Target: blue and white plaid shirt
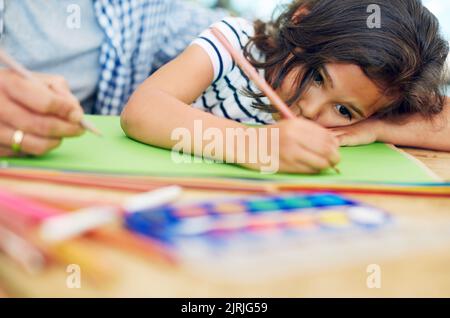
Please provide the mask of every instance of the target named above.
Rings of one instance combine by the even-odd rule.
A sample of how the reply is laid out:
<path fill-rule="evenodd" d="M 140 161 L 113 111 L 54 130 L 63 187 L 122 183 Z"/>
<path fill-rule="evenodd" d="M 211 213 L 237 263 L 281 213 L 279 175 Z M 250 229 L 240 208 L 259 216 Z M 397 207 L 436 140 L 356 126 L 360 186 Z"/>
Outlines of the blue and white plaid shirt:
<path fill-rule="evenodd" d="M 93 113 L 107 115 L 119 115 L 133 91 L 155 70 L 175 57 L 184 50 L 194 38 L 211 24 L 226 15 L 226 11 L 215 11 L 204 8 L 188 0 L 93 0 L 96 16 L 101 27 L 106 35 L 104 42 L 101 46 L 100 63 L 101 70 L 96 101 Z M 5 6 L 4 0 L 0 0 L 0 34 L 3 33 L 3 14 Z"/>
<path fill-rule="evenodd" d="M 223 11 L 212 11 L 185 0 L 94 0 L 96 13 L 100 24 L 106 34 L 107 39 L 101 48 L 100 64 L 102 69 L 94 112 L 98 114 L 111 115 L 118 115 L 134 90 L 153 72 L 159 67 L 178 55 L 199 33 L 215 21 L 219 20 L 227 13 Z"/>

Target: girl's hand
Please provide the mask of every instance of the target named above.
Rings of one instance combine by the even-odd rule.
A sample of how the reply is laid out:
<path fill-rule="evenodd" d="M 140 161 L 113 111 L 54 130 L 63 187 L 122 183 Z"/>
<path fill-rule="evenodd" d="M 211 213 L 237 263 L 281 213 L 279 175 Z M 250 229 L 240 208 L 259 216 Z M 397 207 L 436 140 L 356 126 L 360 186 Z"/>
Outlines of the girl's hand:
<path fill-rule="evenodd" d="M 358 123 L 354 125 L 343 127 L 334 128 L 330 129 L 333 135 L 338 139 L 341 146 L 350 146 L 365 145 L 373 143 L 377 141 L 380 134 L 381 125 L 381 121 L 373 119 L 369 119 Z"/>
<path fill-rule="evenodd" d="M 269 129 L 271 135 L 277 128 L 279 136 L 278 143 L 279 154 L 272 160 L 278 160 L 279 172 L 292 173 L 304 173 L 311 174 L 318 173 L 337 164 L 340 160 L 339 149 L 339 144 L 336 138 L 326 129 L 308 120 L 299 118 L 292 120 L 283 120 L 274 125 L 261 127 L 260 129 Z M 261 168 L 259 164 L 244 164 L 245 167 L 257 170 Z M 269 145 L 272 155 L 274 149 Z M 271 138 L 268 138 L 270 144 Z"/>

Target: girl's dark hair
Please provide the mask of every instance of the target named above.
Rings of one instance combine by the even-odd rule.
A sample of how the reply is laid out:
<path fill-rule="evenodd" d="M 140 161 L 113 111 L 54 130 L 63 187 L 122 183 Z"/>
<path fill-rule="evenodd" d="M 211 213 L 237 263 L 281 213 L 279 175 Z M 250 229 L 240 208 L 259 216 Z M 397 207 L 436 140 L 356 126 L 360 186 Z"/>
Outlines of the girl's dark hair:
<path fill-rule="evenodd" d="M 359 65 L 365 74 L 379 86 L 385 94 L 392 97 L 394 101 L 376 115 L 387 116 L 416 113 L 429 117 L 442 111 L 445 99 L 440 90 L 443 83 L 445 61 L 448 54 L 448 44 L 439 33 L 439 24 L 437 18 L 418 0 L 296 0 L 276 19 L 269 23 L 255 21 L 255 36 L 250 39 L 244 51 L 245 56 L 255 67 L 265 70 L 267 80 L 275 89 L 279 88 L 288 74 L 295 68 L 302 64 L 303 70 L 296 79 L 298 87 L 287 102 L 292 105 L 310 85 L 317 71 L 326 63 L 347 63 Z M 381 18 L 379 27 L 369 28 L 372 5 L 378 5 L 381 10 Z M 249 95 L 255 98 L 254 106 L 264 110 L 273 112 L 272 107 L 261 100 L 262 94 L 246 91 Z M 265 54 L 265 61 L 260 61 L 254 58 L 251 53 L 254 46 Z M 306 14 L 298 15 L 300 7 L 307 9 Z"/>

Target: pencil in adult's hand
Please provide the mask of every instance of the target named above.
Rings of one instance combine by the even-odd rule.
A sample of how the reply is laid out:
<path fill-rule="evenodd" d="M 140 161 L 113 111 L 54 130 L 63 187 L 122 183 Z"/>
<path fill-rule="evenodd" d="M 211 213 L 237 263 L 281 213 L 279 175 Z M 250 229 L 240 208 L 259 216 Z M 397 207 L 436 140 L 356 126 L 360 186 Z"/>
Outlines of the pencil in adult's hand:
<path fill-rule="evenodd" d="M 13 59 L 13 58 L 0 48 L 0 62 L 15 72 L 19 75 L 26 79 L 32 80 L 36 80 L 32 73 L 22 65 Z M 102 136 L 101 132 L 90 122 L 85 119 L 82 119 L 79 124 L 85 129 L 90 131 L 98 136 Z"/>

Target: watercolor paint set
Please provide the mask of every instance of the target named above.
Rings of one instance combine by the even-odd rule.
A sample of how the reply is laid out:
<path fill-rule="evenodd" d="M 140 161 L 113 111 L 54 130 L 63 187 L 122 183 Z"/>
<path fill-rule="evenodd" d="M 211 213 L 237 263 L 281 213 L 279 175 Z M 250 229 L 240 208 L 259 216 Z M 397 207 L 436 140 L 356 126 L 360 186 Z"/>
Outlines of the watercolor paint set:
<path fill-rule="evenodd" d="M 371 231 L 382 228 L 391 222 L 391 215 L 379 209 L 351 200 L 339 195 L 327 193 L 303 194 L 294 194 L 267 196 L 251 196 L 222 200 L 214 200 L 185 204 L 173 204 L 149 211 L 143 211 L 126 216 L 125 221 L 127 228 L 140 234 L 161 240 L 169 244 L 175 244 L 185 239 L 206 240 L 216 243 L 225 240 L 245 237 L 280 236 L 312 236 L 327 233 L 339 233 L 357 230 L 362 231 Z"/>

